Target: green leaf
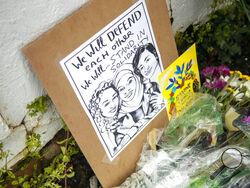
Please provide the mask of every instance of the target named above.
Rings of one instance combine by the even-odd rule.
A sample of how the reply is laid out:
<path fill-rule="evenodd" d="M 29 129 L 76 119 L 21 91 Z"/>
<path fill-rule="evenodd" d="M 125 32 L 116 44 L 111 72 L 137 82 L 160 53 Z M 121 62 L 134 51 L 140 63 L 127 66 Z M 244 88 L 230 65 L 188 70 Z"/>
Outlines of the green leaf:
<path fill-rule="evenodd" d="M 63 154 L 65 155 L 66 151 L 66 148 L 63 146 L 60 147 Z"/>
<path fill-rule="evenodd" d="M 72 178 L 75 174 L 74 170 L 73 172 L 72 172 L 68 174 L 67 175 L 68 178 Z"/>
<path fill-rule="evenodd" d="M 68 141 L 72 139 L 72 135 L 70 138 L 62 140 L 63 141 L 57 141 L 57 144 L 61 145 Z"/>
<path fill-rule="evenodd" d="M 52 167 L 50 166 L 44 169 L 44 171 L 48 174 L 50 174 L 52 170 Z M 40 176 L 40 175 L 39 174 L 39 176 Z"/>
<path fill-rule="evenodd" d="M 64 155 L 63 158 L 63 162 L 68 163 L 70 160 L 68 156 Z"/>
<path fill-rule="evenodd" d="M 15 177 L 14 173 L 13 172 L 9 170 L 8 172 L 7 172 L 10 178 L 14 179 Z"/>
<path fill-rule="evenodd" d="M 30 188 L 31 187 L 29 183 L 29 181 L 28 183 L 27 181 L 23 183 L 23 188 Z"/>
<path fill-rule="evenodd" d="M 44 174 L 39 174 L 37 178 L 38 180 L 39 182 L 40 180 L 43 175 Z"/>
<path fill-rule="evenodd" d="M 18 179 L 20 185 L 24 180 L 24 178 L 20 176 L 19 175 Z"/>
<path fill-rule="evenodd" d="M 12 181 L 12 185 L 18 185 L 19 184 L 17 180 L 13 180 L 15 181 Z"/>
<path fill-rule="evenodd" d="M 22 171 L 26 169 L 28 167 L 28 163 L 26 162 L 22 164 L 24 165 L 21 167 L 21 169 Z"/>
<path fill-rule="evenodd" d="M 34 166 L 34 170 L 37 170 L 37 164 L 34 164 L 33 168 Z"/>

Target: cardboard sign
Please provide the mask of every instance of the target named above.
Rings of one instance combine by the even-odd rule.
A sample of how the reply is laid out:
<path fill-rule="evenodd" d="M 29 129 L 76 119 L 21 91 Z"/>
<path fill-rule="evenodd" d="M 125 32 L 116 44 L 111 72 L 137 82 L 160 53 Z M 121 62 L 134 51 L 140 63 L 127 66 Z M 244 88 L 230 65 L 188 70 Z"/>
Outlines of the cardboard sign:
<path fill-rule="evenodd" d="M 198 92 L 200 85 L 200 79 L 195 44 L 194 44 L 176 60 L 163 72 L 159 76 L 159 81 L 161 86 L 161 90 L 164 98 L 166 102 L 166 106 L 169 120 L 176 109 L 176 116 L 180 115 L 182 111 L 190 100 L 193 95 L 189 95 L 189 93 Z"/>
<path fill-rule="evenodd" d="M 136 3 L 105 27 L 62 60 L 60 63 L 76 94 L 79 100 L 90 120 L 105 150 L 107 155 L 111 161 L 148 125 L 165 106 L 163 98 L 160 91 L 159 83 L 155 81 L 163 69 L 159 53 L 148 14 L 145 2 L 141 0 Z"/>
<path fill-rule="evenodd" d="M 33 68 L 37 74 L 77 142 L 102 185 L 106 187 L 116 186 L 122 183 L 134 170 L 148 132 L 153 128 L 160 128 L 168 123 L 166 112 L 162 111 L 160 107 L 152 113 L 145 113 L 136 120 L 137 115 L 131 115 L 131 106 L 121 105 L 126 103 L 124 96 L 120 96 L 123 91 L 119 84 L 123 82 L 118 78 L 124 78 L 129 71 L 133 76 L 134 85 L 140 80 L 141 86 L 137 85 L 135 88 L 141 87 L 137 95 L 147 99 L 144 105 L 135 103 L 135 108 L 140 107 L 144 110 L 151 105 L 150 97 L 145 95 L 147 85 L 154 85 L 156 75 L 162 70 L 161 62 L 165 68 L 177 58 L 177 52 L 165 0 L 148 0 L 145 5 L 144 1 L 114 0 L 105 1 L 99 0 L 92 0 L 78 10 L 70 16 L 23 49 Z M 135 68 L 132 63 L 139 46 L 150 45 L 154 47 L 158 56 L 157 71 L 149 71 L 151 76 L 147 77 L 142 77 L 135 76 Z M 115 106 L 107 111 L 97 109 L 95 105 L 97 101 L 104 106 L 108 103 L 118 103 L 119 110 Z M 113 127 L 113 121 L 119 121 L 123 117 L 121 129 L 125 125 L 125 132 L 120 137 L 113 133 L 121 132 L 117 127 Z M 116 86 L 102 91 L 103 96 L 95 100 L 96 93 L 100 93 L 98 88 L 109 84 Z M 100 121 L 94 116 L 98 114 L 107 117 L 114 112 L 113 119 L 105 119 Z M 124 51 L 125 46 L 131 49 L 126 53 L 121 54 L 120 50 Z M 144 74 L 142 70 L 138 69 L 138 73 Z M 126 134 L 128 139 L 123 139 Z M 154 99 L 162 99 L 160 96 Z M 120 41 L 126 39 L 125 43 Z M 126 81 L 130 79 L 129 75 Z M 108 123 L 99 123 L 107 121 Z"/>

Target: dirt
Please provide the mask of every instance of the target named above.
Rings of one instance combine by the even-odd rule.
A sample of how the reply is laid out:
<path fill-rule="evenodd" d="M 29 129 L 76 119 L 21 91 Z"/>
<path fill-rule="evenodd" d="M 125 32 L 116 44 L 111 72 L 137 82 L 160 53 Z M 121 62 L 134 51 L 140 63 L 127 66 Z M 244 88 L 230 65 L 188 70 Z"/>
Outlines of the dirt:
<path fill-rule="evenodd" d="M 88 163 L 86 159 L 82 153 L 83 152 L 79 152 L 79 153 L 73 156 L 72 159 L 73 168 L 75 172 L 75 176 L 72 178 L 68 179 L 68 186 L 72 188 L 88 188 L 90 187 L 89 183 L 89 179 L 94 175 L 95 175 L 93 171 Z"/>

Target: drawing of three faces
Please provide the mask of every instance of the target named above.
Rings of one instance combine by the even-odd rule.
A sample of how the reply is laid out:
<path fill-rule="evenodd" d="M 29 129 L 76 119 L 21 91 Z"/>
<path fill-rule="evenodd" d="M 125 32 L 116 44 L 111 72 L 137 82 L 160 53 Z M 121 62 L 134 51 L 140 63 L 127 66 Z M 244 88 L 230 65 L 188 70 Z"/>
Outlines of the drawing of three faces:
<path fill-rule="evenodd" d="M 154 46 L 150 43 L 147 44 L 139 47 L 136 52 L 132 64 L 123 64 L 119 69 L 114 78 L 111 85 L 102 91 L 102 95 L 100 95 L 98 105 L 101 111 L 102 116 L 106 118 L 110 118 L 115 116 L 119 113 L 129 111 L 129 106 L 132 109 L 137 108 L 133 106 L 137 105 L 137 107 L 142 99 L 144 90 L 143 88 L 143 84 L 146 80 L 150 81 L 154 75 L 155 78 L 155 73 L 157 69 L 160 69 L 159 59 Z"/>

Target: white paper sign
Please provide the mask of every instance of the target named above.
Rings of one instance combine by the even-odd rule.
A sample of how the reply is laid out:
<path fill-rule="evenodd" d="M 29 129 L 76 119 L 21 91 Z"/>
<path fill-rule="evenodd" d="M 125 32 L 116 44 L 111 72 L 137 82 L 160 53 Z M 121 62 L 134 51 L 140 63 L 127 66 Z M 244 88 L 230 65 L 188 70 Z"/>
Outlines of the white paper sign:
<path fill-rule="evenodd" d="M 159 89 L 158 76 L 163 71 L 160 55 L 156 44 L 145 1 L 140 0 L 109 24 L 75 50 L 60 62 L 61 65 L 82 106 L 86 112 L 110 160 L 114 159 L 151 121 L 164 107 L 163 99 Z"/>

